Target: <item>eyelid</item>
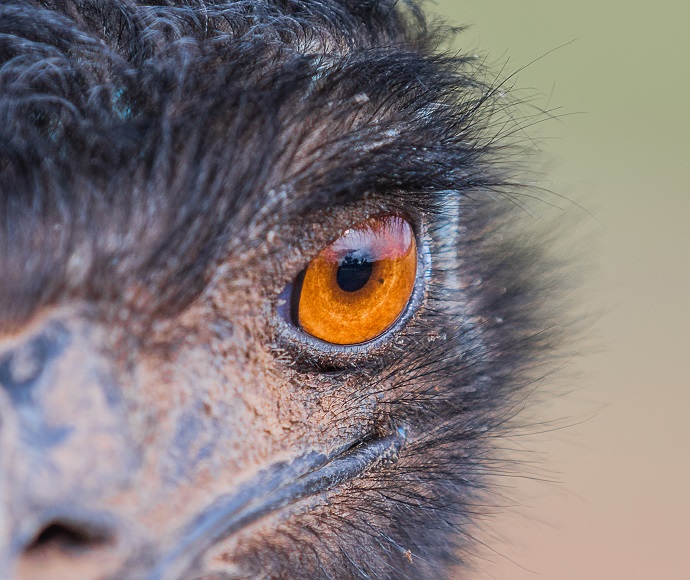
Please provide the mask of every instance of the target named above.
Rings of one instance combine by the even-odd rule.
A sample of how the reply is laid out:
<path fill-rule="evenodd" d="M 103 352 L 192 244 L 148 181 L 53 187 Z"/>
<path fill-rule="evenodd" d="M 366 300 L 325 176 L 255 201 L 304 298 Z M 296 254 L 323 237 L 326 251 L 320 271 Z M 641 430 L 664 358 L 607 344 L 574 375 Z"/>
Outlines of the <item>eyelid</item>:
<path fill-rule="evenodd" d="M 425 302 L 428 283 L 431 276 L 431 257 L 425 221 L 419 217 L 414 220 L 406 217 L 412 228 L 412 234 L 416 242 L 417 267 L 414 285 L 411 295 L 405 307 L 395 322 L 381 334 L 368 341 L 355 344 L 342 345 L 330 343 L 310 335 L 298 327 L 292 320 L 290 309 L 290 298 L 294 289 L 295 281 L 289 283 L 277 298 L 276 328 L 279 345 L 303 361 L 307 360 L 319 364 L 333 365 L 362 363 L 387 351 L 395 338 L 399 337 Z"/>
<path fill-rule="evenodd" d="M 346 230 L 334 242 L 323 248 L 307 267 L 301 287 L 296 284 L 293 289 L 293 303 L 297 303 L 295 322 L 304 332 L 330 343 L 348 345 L 366 342 L 384 333 L 402 313 L 411 297 L 415 284 L 418 261 L 415 239 L 410 222 L 400 215 L 389 214 L 371 217 Z"/>

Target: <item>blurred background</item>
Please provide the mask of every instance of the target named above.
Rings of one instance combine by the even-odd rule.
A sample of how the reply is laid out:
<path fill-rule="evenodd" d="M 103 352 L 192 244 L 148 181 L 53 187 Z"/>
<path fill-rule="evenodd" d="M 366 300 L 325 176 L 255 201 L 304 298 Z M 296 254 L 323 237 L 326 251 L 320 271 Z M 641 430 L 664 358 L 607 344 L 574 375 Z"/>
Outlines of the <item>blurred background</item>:
<path fill-rule="evenodd" d="M 528 133 L 538 139 L 543 186 L 570 199 L 562 211 L 581 213 L 576 204 L 584 207 L 595 238 L 586 261 L 594 263 L 581 296 L 593 317 L 590 342 L 569 366 L 577 378 L 568 394 L 539 405 L 540 416 L 570 426 L 534 436 L 526 445 L 537 450 L 538 470 L 549 482 L 515 478 L 504 482 L 504 493 L 515 501 L 477 532 L 487 547 L 478 553 L 476 577 L 482 580 L 683 579 L 690 578 L 690 254 L 690 2 L 678 0 L 655 2 L 635 0 L 524 0 L 440 0 L 425 7 L 456 25 L 471 25 L 455 42 L 456 48 L 485 56 L 496 70 L 506 64 L 505 75 L 524 67 L 513 81 L 521 97 L 532 96 L 532 103 L 561 116 L 532 127 Z"/>

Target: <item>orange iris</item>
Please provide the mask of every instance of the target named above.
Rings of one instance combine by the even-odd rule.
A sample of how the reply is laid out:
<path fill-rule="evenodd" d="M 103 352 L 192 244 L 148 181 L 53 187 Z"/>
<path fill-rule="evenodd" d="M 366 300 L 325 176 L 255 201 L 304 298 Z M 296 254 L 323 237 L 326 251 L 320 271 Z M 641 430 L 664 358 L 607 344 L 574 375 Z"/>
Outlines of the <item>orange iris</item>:
<path fill-rule="evenodd" d="M 343 345 L 362 343 L 379 336 L 395 322 L 403 311 L 413 292 L 416 277 L 417 255 L 415 238 L 410 224 L 400 216 L 388 215 L 369 219 L 344 232 L 340 237 L 320 252 L 308 265 L 299 291 L 297 316 L 300 327 L 306 332 L 326 342 Z"/>

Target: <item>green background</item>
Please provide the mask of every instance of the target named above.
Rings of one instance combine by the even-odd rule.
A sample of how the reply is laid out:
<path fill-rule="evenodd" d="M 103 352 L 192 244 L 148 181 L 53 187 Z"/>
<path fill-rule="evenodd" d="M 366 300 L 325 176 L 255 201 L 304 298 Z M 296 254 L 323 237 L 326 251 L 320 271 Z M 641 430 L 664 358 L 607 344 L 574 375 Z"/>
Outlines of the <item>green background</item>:
<path fill-rule="evenodd" d="M 527 445 L 544 452 L 531 458 L 554 484 L 514 478 L 503 481 L 505 496 L 515 501 L 476 532 L 488 547 L 479 551 L 476 577 L 506 579 L 690 579 L 690 330 L 690 194 L 690 2 L 500 0 L 443 0 L 425 7 L 455 24 L 472 25 L 455 40 L 456 48 L 486 55 L 496 70 L 507 63 L 508 74 L 526 65 L 514 81 L 522 96 L 533 95 L 533 104 L 556 111 L 560 118 L 543 122 L 528 131 L 539 139 L 541 185 L 585 206 L 595 239 L 586 252 L 590 274 L 580 297 L 589 312 L 600 313 L 587 332 L 599 349 L 587 348 L 569 364 L 580 376 L 569 394 L 539 407 L 544 419 L 560 419 L 573 426 L 536 436 Z M 566 203 L 563 212 L 580 211 Z"/>

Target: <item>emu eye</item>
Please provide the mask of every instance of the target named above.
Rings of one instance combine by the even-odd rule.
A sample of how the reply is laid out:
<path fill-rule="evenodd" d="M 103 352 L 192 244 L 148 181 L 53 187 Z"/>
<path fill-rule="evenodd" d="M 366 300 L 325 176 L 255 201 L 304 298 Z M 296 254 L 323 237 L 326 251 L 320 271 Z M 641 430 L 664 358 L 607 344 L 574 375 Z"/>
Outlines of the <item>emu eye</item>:
<path fill-rule="evenodd" d="M 368 341 L 382 334 L 398 319 L 410 299 L 415 286 L 417 263 L 416 240 L 411 226 L 402 216 L 388 215 L 368 219 L 347 230 L 313 259 L 295 283 L 292 304 L 293 319 L 303 331 L 321 340 L 338 345 L 350 345 Z"/>

